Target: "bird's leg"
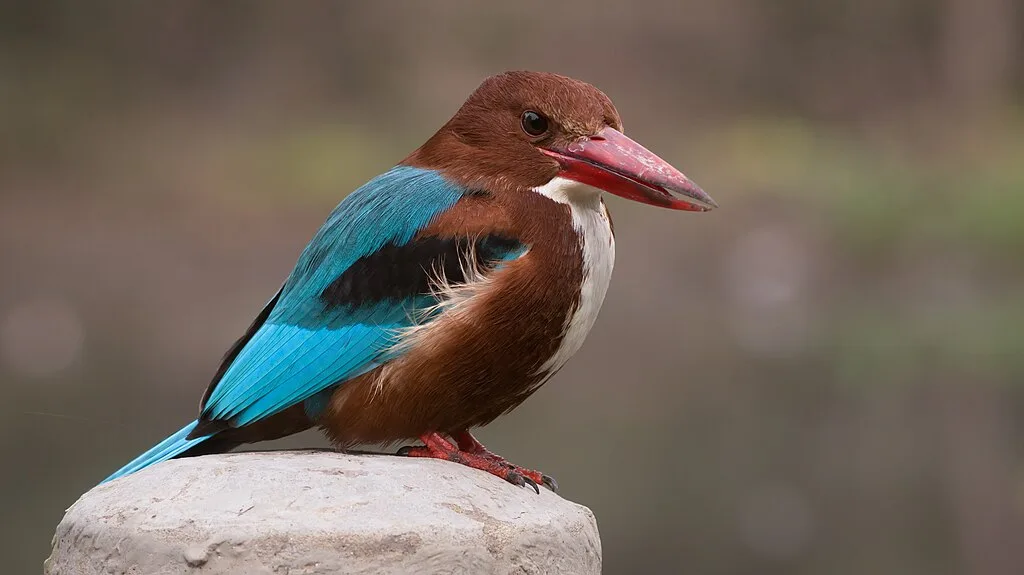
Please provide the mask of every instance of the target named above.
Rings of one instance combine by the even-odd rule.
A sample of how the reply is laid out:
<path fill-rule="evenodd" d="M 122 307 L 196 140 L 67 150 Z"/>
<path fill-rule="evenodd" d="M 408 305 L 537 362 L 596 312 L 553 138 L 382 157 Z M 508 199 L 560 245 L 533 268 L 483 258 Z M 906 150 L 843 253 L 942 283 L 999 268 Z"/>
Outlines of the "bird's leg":
<path fill-rule="evenodd" d="M 467 430 L 462 430 L 452 435 L 461 451 L 481 457 L 513 469 L 538 484 L 543 484 L 556 493 L 558 486 L 554 478 L 537 471 L 525 468 L 512 464 L 502 457 L 490 451 Z"/>
<path fill-rule="evenodd" d="M 476 445 L 465 444 L 470 450 L 462 449 L 463 441 L 456 436 L 457 446 L 437 433 L 429 433 L 419 436 L 425 446 L 407 446 L 400 449 L 397 454 L 412 457 L 425 457 L 447 460 L 490 473 L 518 486 L 530 485 L 539 493 L 538 483 L 544 484 L 553 490 L 557 487 L 552 479 L 537 472 L 514 466 L 498 456 L 491 453 L 465 432 Z"/>

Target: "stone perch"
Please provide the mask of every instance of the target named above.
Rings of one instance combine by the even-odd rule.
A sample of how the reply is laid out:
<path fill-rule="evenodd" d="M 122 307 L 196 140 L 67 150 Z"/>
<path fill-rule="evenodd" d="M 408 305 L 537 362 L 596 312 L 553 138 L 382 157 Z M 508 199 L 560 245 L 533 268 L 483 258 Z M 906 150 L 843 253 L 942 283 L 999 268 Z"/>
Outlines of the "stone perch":
<path fill-rule="evenodd" d="M 54 534 L 52 554 L 43 567 L 45 575 L 134 574 L 186 574 L 209 575 L 401 573 L 598 574 L 601 570 L 601 546 L 595 518 L 589 509 L 565 500 L 543 488 L 538 496 L 532 489 L 516 487 L 486 473 L 443 461 L 382 456 L 305 451 L 226 454 L 168 461 L 88 491 L 67 512 Z"/>

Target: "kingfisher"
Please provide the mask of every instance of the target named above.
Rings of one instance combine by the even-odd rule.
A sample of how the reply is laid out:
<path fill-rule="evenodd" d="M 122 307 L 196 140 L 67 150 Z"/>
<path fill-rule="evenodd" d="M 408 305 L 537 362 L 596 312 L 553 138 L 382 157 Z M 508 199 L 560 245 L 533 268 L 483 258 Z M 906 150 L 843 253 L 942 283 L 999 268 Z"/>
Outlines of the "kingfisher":
<path fill-rule="evenodd" d="M 605 94 L 588 83 L 552 73 L 511 71 L 486 78 L 448 122 L 395 167 L 374 178 L 344 198 L 301 253 L 291 273 L 241 337 L 228 350 L 202 398 L 198 418 L 106 478 L 106 482 L 169 459 L 224 452 L 244 444 L 275 439 L 319 426 L 336 448 L 417 442 L 399 449 L 398 455 L 442 459 L 487 472 L 522 487 L 558 489 L 551 476 L 513 464 L 487 449 L 470 432 L 517 407 L 561 369 L 580 348 L 594 324 L 608 289 L 615 256 L 613 225 L 602 192 L 660 207 L 697 213 L 716 208 L 716 203 L 684 174 L 624 134 L 619 112 Z"/>

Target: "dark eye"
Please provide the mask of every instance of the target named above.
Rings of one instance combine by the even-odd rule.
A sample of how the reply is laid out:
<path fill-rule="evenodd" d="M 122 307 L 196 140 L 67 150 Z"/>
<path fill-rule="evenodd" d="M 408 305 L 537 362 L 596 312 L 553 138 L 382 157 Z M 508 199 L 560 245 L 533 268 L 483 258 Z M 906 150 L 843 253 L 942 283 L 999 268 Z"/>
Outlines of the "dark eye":
<path fill-rule="evenodd" d="M 522 125 L 523 129 L 528 135 L 536 137 L 545 134 L 548 130 L 548 121 L 545 117 L 534 111 L 527 111 L 522 114 Z"/>

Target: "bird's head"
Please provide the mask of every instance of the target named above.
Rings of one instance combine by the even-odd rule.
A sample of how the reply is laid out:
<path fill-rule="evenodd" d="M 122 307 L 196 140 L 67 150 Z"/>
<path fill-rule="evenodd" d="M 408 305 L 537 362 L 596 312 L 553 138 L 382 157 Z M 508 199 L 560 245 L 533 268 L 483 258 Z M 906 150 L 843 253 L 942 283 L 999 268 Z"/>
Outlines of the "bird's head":
<path fill-rule="evenodd" d="M 625 135 L 618 112 L 608 97 L 592 85 L 556 74 L 532 72 L 506 72 L 486 79 L 469 97 L 453 118 L 405 162 L 439 169 L 464 183 L 489 189 L 521 190 L 541 187 L 557 177 L 582 183 L 628 199 L 666 208 L 691 211 L 706 211 L 717 206 L 709 196 L 677 169 Z"/>

